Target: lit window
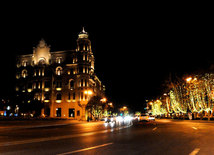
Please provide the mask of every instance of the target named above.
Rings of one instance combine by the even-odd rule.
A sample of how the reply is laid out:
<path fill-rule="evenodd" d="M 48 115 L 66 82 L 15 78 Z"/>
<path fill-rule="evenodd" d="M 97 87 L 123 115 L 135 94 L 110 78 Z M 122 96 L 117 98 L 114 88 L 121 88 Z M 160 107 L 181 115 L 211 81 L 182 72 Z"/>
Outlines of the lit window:
<path fill-rule="evenodd" d="M 34 100 L 40 100 L 40 96 L 37 92 L 34 96 Z"/>
<path fill-rule="evenodd" d="M 22 66 L 26 67 L 27 63 L 27 61 L 25 60 L 23 61 L 22 62 Z"/>
<path fill-rule="evenodd" d="M 62 63 L 62 57 L 57 57 L 56 59 L 56 63 L 60 63 L 58 64 Z"/>
<path fill-rule="evenodd" d="M 26 78 L 27 74 L 27 70 L 26 69 L 22 71 L 22 77 L 25 78 Z"/>
<path fill-rule="evenodd" d="M 38 75 L 37 74 L 37 72 L 38 71 L 34 70 L 34 76 Z"/>
<path fill-rule="evenodd" d="M 42 76 L 44 76 L 44 69 L 42 69 Z"/>
<path fill-rule="evenodd" d="M 20 62 L 17 62 L 17 68 L 21 67 L 21 66 Z"/>
<path fill-rule="evenodd" d="M 62 66 L 61 68 L 60 66 L 56 68 L 56 73 L 57 75 L 61 75 L 62 73 Z"/>
<path fill-rule="evenodd" d="M 20 74 L 18 73 L 17 72 L 16 79 L 19 79 L 20 78 Z"/>

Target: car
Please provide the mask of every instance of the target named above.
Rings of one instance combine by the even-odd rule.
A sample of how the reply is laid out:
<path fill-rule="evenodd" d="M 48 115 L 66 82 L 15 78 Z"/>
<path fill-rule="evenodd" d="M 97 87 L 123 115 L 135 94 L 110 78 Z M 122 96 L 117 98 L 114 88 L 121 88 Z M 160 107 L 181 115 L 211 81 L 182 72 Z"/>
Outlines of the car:
<path fill-rule="evenodd" d="M 151 115 L 150 115 L 148 119 L 151 121 L 155 121 L 155 116 Z"/>
<path fill-rule="evenodd" d="M 108 123 L 115 122 L 115 118 L 113 117 L 106 117 L 105 119 L 105 123 Z"/>
<path fill-rule="evenodd" d="M 139 121 L 148 120 L 149 120 L 149 116 L 147 115 L 142 114 L 139 118 Z"/>

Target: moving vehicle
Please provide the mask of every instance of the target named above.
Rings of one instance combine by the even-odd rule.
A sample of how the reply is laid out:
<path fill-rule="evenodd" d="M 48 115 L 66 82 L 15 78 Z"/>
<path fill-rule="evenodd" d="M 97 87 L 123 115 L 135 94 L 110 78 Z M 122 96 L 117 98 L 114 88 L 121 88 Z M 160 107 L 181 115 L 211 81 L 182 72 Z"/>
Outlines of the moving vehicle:
<path fill-rule="evenodd" d="M 150 115 L 148 119 L 152 121 L 155 121 L 155 116 L 151 115 Z"/>
<path fill-rule="evenodd" d="M 139 121 L 146 121 L 144 120 L 149 121 L 155 121 L 155 116 L 151 115 L 147 115 L 143 114 L 139 117 Z"/>
<path fill-rule="evenodd" d="M 111 116 L 112 117 L 106 117 L 105 119 L 105 123 L 108 123 L 115 122 L 115 118 Z"/>
<path fill-rule="evenodd" d="M 142 114 L 141 116 L 140 114 L 139 121 L 148 120 L 149 120 L 149 116 L 144 114 Z"/>

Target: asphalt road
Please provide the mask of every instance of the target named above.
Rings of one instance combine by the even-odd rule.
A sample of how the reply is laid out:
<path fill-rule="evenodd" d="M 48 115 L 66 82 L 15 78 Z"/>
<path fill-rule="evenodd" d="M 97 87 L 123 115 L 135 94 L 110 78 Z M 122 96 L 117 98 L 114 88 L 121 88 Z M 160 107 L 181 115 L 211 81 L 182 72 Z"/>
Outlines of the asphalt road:
<path fill-rule="evenodd" d="M 152 123 L 138 123 L 130 124 L 127 126 L 119 126 L 119 125 L 112 127 L 110 125 L 106 126 L 101 122 L 92 122 L 88 123 L 76 122 L 61 122 L 37 123 L 33 123 L 29 122 L 25 125 L 23 121 L 19 127 L 18 123 L 7 125 L 7 123 L 1 124 L 0 122 L 0 154 L 8 155 L 9 154 L 22 155 L 27 154 L 34 155 L 48 155 L 87 154 L 98 154 L 105 155 L 109 154 L 113 155 L 128 154 L 132 155 L 136 154 L 143 155 L 185 155 L 195 155 L 197 154 L 214 155 L 214 122 L 181 120 L 157 120 Z"/>

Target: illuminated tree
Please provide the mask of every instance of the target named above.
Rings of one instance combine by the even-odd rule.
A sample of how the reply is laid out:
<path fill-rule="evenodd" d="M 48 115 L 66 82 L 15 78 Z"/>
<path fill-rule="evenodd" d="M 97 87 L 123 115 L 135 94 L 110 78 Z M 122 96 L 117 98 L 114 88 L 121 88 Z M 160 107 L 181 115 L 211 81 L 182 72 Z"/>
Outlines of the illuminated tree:
<path fill-rule="evenodd" d="M 208 119 L 213 116 L 214 106 L 214 74 L 210 73 L 205 73 L 207 74 L 196 75 L 189 77 L 184 80 L 185 79 L 179 79 L 177 78 L 175 82 L 168 82 L 168 89 L 169 93 L 165 93 L 162 100 L 156 100 L 152 105 L 152 113 L 155 115 L 161 115 L 166 113 L 171 114 L 169 113 L 185 114 L 189 112 L 194 113 L 195 117 L 199 112 L 202 117 L 204 113 L 208 115 Z"/>
<path fill-rule="evenodd" d="M 101 101 L 102 98 L 98 96 L 93 96 L 89 101 L 86 107 L 86 110 L 91 114 L 93 118 L 98 119 L 99 119 L 101 115 L 104 111 L 105 103 L 104 105 Z"/>

